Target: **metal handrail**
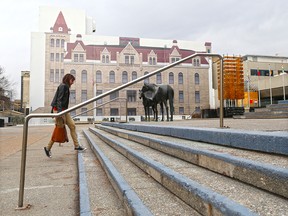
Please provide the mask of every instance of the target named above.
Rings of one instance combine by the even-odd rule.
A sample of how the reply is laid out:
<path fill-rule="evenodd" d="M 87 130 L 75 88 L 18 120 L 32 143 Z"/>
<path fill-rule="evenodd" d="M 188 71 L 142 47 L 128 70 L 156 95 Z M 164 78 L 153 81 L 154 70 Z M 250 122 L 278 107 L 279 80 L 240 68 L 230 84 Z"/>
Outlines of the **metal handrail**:
<path fill-rule="evenodd" d="M 19 208 L 23 207 L 24 186 L 25 180 L 26 158 L 27 150 L 28 128 L 29 119 L 33 118 L 54 117 L 58 117 L 82 107 L 104 97 L 110 94 L 123 89 L 129 86 L 145 79 L 156 74 L 168 69 L 188 60 L 197 56 L 212 57 L 216 57 L 221 60 L 220 79 L 220 127 L 223 128 L 223 58 L 220 54 L 204 53 L 195 53 L 180 60 L 163 67 L 136 79 L 124 84 L 106 92 L 101 94 L 81 103 L 67 109 L 59 113 L 45 113 L 31 114 L 27 115 L 24 119 L 23 129 L 22 150 L 21 161 L 20 180 L 19 193 L 18 206 Z"/>

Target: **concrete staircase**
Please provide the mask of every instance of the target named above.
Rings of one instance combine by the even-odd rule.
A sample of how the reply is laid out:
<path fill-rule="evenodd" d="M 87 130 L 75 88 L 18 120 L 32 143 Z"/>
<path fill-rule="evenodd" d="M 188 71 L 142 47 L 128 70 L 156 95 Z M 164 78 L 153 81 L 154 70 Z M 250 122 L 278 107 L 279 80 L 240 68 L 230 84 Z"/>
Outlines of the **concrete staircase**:
<path fill-rule="evenodd" d="M 265 135 L 254 132 L 214 129 L 189 128 L 141 125 L 126 123 L 108 123 L 100 124 L 83 131 L 82 145 L 91 147 L 83 154 L 79 154 L 79 173 L 80 196 L 84 200 L 80 206 L 82 215 L 162 215 L 279 215 L 285 215 L 288 211 L 287 201 L 288 197 L 288 137 L 286 132 L 280 133 L 266 132 Z"/>
<path fill-rule="evenodd" d="M 255 109 L 255 112 L 245 112 L 243 116 L 239 117 L 241 118 L 252 119 L 269 119 L 284 118 L 288 118 L 288 104 L 274 104 L 270 105 L 267 105 L 266 108 Z"/>

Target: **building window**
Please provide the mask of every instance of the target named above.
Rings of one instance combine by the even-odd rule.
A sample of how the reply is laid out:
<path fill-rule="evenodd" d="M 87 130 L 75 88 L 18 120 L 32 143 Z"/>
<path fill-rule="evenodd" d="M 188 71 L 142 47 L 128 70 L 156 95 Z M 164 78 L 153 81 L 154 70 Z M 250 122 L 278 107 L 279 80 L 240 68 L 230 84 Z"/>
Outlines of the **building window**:
<path fill-rule="evenodd" d="M 200 80 L 199 75 L 198 73 L 195 73 L 195 85 L 199 85 L 200 84 Z"/>
<path fill-rule="evenodd" d="M 149 57 L 149 65 L 156 65 L 156 57 Z"/>
<path fill-rule="evenodd" d="M 127 115 L 130 116 L 135 116 L 136 114 L 136 108 L 128 108 L 127 111 Z"/>
<path fill-rule="evenodd" d="M 109 83 L 115 83 L 115 72 L 114 71 L 110 71 L 109 76 Z"/>
<path fill-rule="evenodd" d="M 198 57 L 197 59 L 193 59 L 193 66 L 200 66 L 200 61 Z"/>
<path fill-rule="evenodd" d="M 71 104 L 75 104 L 76 102 L 76 91 L 74 90 L 70 90 L 70 98 L 69 96 L 70 102 Z"/>
<path fill-rule="evenodd" d="M 178 84 L 183 84 L 183 74 L 181 71 L 178 75 Z"/>
<path fill-rule="evenodd" d="M 174 76 L 173 72 L 170 72 L 169 75 L 169 84 L 174 84 Z"/>
<path fill-rule="evenodd" d="M 64 53 L 61 53 L 61 62 L 65 61 L 64 60 Z"/>
<path fill-rule="evenodd" d="M 125 55 L 125 64 L 134 64 L 134 56 L 130 55 Z"/>
<path fill-rule="evenodd" d="M 145 79 L 144 78 L 144 83 L 149 84 L 149 77 Z M 146 71 L 144 74 L 145 75 L 149 73 L 149 72 Z"/>
<path fill-rule="evenodd" d="M 125 70 L 123 73 L 122 71 L 122 83 L 127 83 L 128 81 L 128 74 Z"/>
<path fill-rule="evenodd" d="M 200 103 L 200 92 L 199 91 L 195 91 L 195 103 Z"/>
<path fill-rule="evenodd" d="M 110 116 L 118 116 L 119 114 L 118 108 L 111 108 L 110 111 Z"/>
<path fill-rule="evenodd" d="M 61 82 L 64 76 L 64 69 L 61 69 L 60 76 L 60 80 Z"/>
<path fill-rule="evenodd" d="M 56 47 L 60 47 L 60 39 L 56 39 Z"/>
<path fill-rule="evenodd" d="M 73 68 L 70 72 L 70 74 L 74 76 L 75 77 L 75 81 L 73 82 L 76 82 L 76 72 Z"/>
<path fill-rule="evenodd" d="M 97 71 L 96 74 L 96 83 L 102 83 L 102 75 L 101 71 Z"/>
<path fill-rule="evenodd" d="M 109 55 L 102 55 L 102 63 L 109 63 L 110 62 Z"/>
<path fill-rule="evenodd" d="M 64 48 L 65 42 L 65 40 L 63 39 L 61 39 L 61 48 Z"/>
<path fill-rule="evenodd" d="M 96 96 L 98 96 L 102 94 L 104 92 L 101 90 L 96 90 Z M 95 102 L 98 104 L 102 104 L 103 100 L 102 102 L 102 98 L 100 99 L 99 99 Z"/>
<path fill-rule="evenodd" d="M 102 116 L 103 115 L 102 108 L 97 108 L 96 111 L 96 116 Z"/>
<path fill-rule="evenodd" d="M 54 45 L 55 41 L 56 40 L 52 39 L 50 41 L 50 47 L 54 47 L 55 45 L 55 43 Z"/>
<path fill-rule="evenodd" d="M 55 82 L 58 83 L 59 83 L 59 69 L 56 69 L 55 76 Z"/>
<path fill-rule="evenodd" d="M 79 54 L 79 62 L 84 62 L 84 54 Z"/>
<path fill-rule="evenodd" d="M 82 112 L 81 116 L 87 116 L 87 110 L 89 109 L 85 108 L 81 108 L 81 114 Z"/>
<path fill-rule="evenodd" d="M 81 102 L 87 101 L 87 90 L 82 90 L 81 93 Z"/>
<path fill-rule="evenodd" d="M 111 100 L 115 99 L 119 97 L 119 91 L 118 91 L 116 92 L 115 92 L 111 94 L 110 95 L 110 100 Z"/>
<path fill-rule="evenodd" d="M 56 62 L 59 62 L 60 57 L 59 59 L 59 53 L 56 53 Z"/>
<path fill-rule="evenodd" d="M 74 54 L 74 62 L 78 62 L 79 61 L 78 58 L 78 54 Z"/>
<path fill-rule="evenodd" d="M 137 73 L 138 72 L 134 71 L 132 73 L 132 80 L 138 79 L 137 78 Z"/>
<path fill-rule="evenodd" d="M 87 71 L 85 70 L 83 70 L 81 74 L 81 82 L 83 83 L 87 83 Z"/>
<path fill-rule="evenodd" d="M 50 53 L 50 61 L 54 61 L 54 53 Z"/>
<path fill-rule="evenodd" d="M 184 107 L 179 107 L 179 115 L 183 115 L 184 113 Z"/>
<path fill-rule="evenodd" d="M 179 103 L 183 103 L 184 101 L 184 92 L 183 91 L 179 91 Z"/>
<path fill-rule="evenodd" d="M 127 90 L 127 98 L 128 102 L 136 102 L 136 99 L 137 95 L 136 90 Z"/>
<path fill-rule="evenodd" d="M 50 69 L 50 82 L 54 82 L 54 69 Z"/>
<path fill-rule="evenodd" d="M 172 57 L 171 59 L 171 63 L 172 63 L 176 62 L 180 60 L 180 57 Z"/>
<path fill-rule="evenodd" d="M 158 84 L 162 84 L 162 78 L 161 73 L 158 73 L 156 76 L 156 83 Z"/>

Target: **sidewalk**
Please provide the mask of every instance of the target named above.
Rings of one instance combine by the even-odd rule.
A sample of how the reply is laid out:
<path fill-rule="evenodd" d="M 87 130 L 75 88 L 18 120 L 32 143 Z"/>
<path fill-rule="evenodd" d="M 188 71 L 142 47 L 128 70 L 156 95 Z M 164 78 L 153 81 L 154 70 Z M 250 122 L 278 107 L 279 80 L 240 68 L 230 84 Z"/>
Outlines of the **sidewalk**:
<path fill-rule="evenodd" d="M 15 210 L 18 204 L 20 177 L 21 156 L 23 127 L 19 126 L 0 128 L 0 203 L 1 215 L 7 215 L 12 216 L 16 215 L 43 216 L 51 215 L 55 216 L 72 215 L 78 215 L 79 211 L 77 153 L 74 149 L 72 142 L 62 144 L 62 148 L 56 142 L 52 149 L 52 159 L 48 158 L 44 153 L 43 147 L 47 144 L 53 131 L 54 125 L 47 125 L 45 126 L 33 126 L 29 127 L 25 181 L 24 200 L 24 206 L 30 204 L 32 208 L 25 210 Z M 288 134 L 288 119 L 224 119 L 224 126 L 234 129 L 245 130 L 276 131 L 283 131 Z M 220 123 L 219 119 L 202 119 L 196 120 L 188 120 L 168 122 L 141 122 L 141 124 L 151 124 L 168 125 L 188 127 L 200 127 L 219 128 Z M 76 125 L 78 134 L 83 128 L 87 128 L 94 125 L 83 124 L 85 125 Z M 83 136 L 79 135 L 79 141 L 83 140 Z"/>
<path fill-rule="evenodd" d="M 43 148 L 49 142 L 54 125 L 47 126 L 33 126 L 29 127 L 26 168 L 24 194 L 24 206 L 30 204 L 32 208 L 24 210 L 14 210 L 18 206 L 18 202 L 20 179 L 21 155 L 22 143 L 22 133 L 23 127 L 6 127 L 0 129 L 0 137 L 1 142 L 0 147 L 0 198 L 1 202 L 0 207 L 1 211 L 1 215 L 32 215 L 43 216 L 51 215 L 55 216 L 72 215 L 78 215 L 79 210 L 78 185 L 77 153 L 75 150 L 72 142 L 63 144 L 61 148 L 58 143 L 55 143 L 52 149 L 52 158 L 48 158 L 45 154 Z M 80 131 L 80 126 L 77 130 Z"/>

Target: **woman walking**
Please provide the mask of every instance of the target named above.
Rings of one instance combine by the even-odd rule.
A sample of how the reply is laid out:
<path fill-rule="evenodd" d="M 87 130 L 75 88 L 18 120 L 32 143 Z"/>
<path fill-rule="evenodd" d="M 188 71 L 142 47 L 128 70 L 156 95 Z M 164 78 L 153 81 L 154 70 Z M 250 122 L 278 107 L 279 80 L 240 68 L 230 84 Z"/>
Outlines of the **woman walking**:
<path fill-rule="evenodd" d="M 52 108 L 51 112 L 56 113 L 58 113 L 62 111 L 67 109 L 69 104 L 70 88 L 73 83 L 74 83 L 75 79 L 75 77 L 71 74 L 66 74 L 63 78 L 61 83 L 58 87 L 54 97 L 51 104 Z M 70 113 L 67 113 L 59 117 L 56 118 L 55 121 L 57 127 L 64 127 L 64 123 L 65 124 L 69 127 L 71 136 L 74 144 L 74 149 L 79 151 L 83 151 L 87 149 L 79 145 L 78 138 L 77 140 L 76 128 L 74 120 L 71 118 Z M 54 143 L 55 142 L 51 139 L 48 144 L 47 147 L 44 147 L 44 150 L 47 156 L 51 158 L 51 149 Z"/>

